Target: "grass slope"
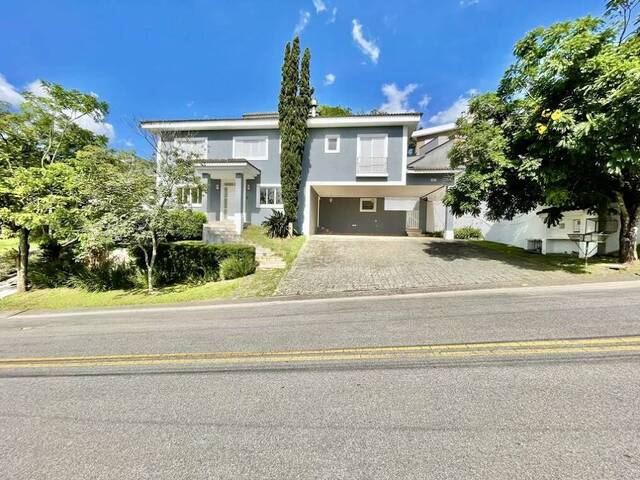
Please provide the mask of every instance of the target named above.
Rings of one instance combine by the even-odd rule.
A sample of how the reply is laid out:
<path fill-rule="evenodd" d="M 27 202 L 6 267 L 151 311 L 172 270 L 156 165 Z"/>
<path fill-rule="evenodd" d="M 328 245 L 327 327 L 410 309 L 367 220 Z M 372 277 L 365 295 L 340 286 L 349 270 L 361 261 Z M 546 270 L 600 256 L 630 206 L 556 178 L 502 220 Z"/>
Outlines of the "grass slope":
<path fill-rule="evenodd" d="M 232 280 L 213 282 L 197 285 L 178 285 L 159 289 L 157 293 L 149 295 L 144 290 L 116 290 L 104 292 L 89 292 L 79 289 L 68 288 L 38 289 L 22 294 L 16 294 L 0 299 L 0 310 L 50 310 L 140 305 L 177 303 L 186 302 L 264 297 L 273 295 L 286 269 L 260 270 L 249 276 Z M 304 237 L 274 241 L 267 238 L 262 229 L 252 229 L 250 233 L 250 241 L 270 248 L 284 257 L 288 266 L 292 264 L 305 241 Z"/>

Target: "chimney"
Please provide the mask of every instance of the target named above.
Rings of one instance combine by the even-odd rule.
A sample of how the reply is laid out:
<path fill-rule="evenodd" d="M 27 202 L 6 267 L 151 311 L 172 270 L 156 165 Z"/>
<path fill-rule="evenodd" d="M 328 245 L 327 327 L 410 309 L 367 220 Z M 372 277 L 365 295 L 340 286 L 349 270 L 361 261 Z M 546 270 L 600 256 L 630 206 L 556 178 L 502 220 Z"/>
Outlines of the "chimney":
<path fill-rule="evenodd" d="M 313 118 L 318 116 L 317 107 L 317 101 L 314 97 L 311 101 L 311 105 L 310 116 Z"/>

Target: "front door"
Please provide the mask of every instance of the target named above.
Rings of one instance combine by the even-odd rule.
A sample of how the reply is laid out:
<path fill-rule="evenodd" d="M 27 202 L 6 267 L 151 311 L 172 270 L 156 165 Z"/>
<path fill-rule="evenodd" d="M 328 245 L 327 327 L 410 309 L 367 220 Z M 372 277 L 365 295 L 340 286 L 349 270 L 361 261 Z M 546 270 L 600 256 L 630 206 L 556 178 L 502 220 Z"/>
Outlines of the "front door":
<path fill-rule="evenodd" d="M 222 219 L 233 219 L 235 215 L 235 183 L 226 183 L 223 185 L 222 200 Z"/>
<path fill-rule="evenodd" d="M 420 228 L 419 223 L 419 210 L 409 210 L 411 211 L 406 211 L 406 229 L 409 230 L 416 230 Z"/>

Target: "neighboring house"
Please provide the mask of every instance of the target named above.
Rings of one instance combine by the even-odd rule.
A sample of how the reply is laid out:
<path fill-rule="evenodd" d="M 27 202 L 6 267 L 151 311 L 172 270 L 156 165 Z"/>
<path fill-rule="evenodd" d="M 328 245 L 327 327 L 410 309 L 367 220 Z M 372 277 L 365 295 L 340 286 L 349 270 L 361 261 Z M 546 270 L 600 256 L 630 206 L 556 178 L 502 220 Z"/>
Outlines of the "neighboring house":
<path fill-rule="evenodd" d="M 537 213 L 543 208 L 539 208 L 536 212 L 516 216 L 513 220 L 496 222 L 491 227 L 484 236 L 488 240 L 503 243 L 542 253 L 574 253 L 584 258 L 585 251 L 588 256 L 616 252 L 619 248 L 619 222 L 617 218 L 613 217 L 608 218 L 605 225 L 599 225 L 596 217 L 583 210 L 565 212 L 562 221 L 556 226 L 548 228 L 544 222 L 544 214 Z M 606 233 L 606 242 L 600 244 L 590 243 L 587 250 L 587 244 L 581 241 L 577 243 L 569 238 L 569 234 L 582 234 L 591 233 L 598 231 Z"/>
<path fill-rule="evenodd" d="M 619 221 L 614 217 L 607 219 L 606 225 L 598 225 L 597 219 L 584 210 L 565 212 L 562 222 L 554 227 L 547 227 L 544 221 L 544 214 L 539 214 L 541 207 L 534 212 L 516 217 L 510 221 L 491 222 L 487 220 L 483 214 L 477 217 L 469 216 L 458 217 L 453 220 L 456 227 L 469 226 L 480 228 L 487 240 L 503 243 L 543 253 L 576 253 L 582 257 L 586 251 L 590 257 L 597 253 L 611 253 L 619 250 Z M 415 131 L 412 136 L 416 140 L 417 160 L 409 163 L 409 168 L 418 167 L 436 172 L 449 168 L 448 154 L 452 147 L 457 126 L 454 123 Z M 439 214 L 445 212 L 441 202 L 444 189 L 431 195 L 427 210 L 427 231 L 443 230 L 447 219 Z M 607 234 L 605 243 L 589 245 L 588 252 L 586 243 L 582 242 L 577 243 L 569 238 L 569 234 L 582 234 L 601 231 Z"/>
<path fill-rule="evenodd" d="M 343 117 L 318 117 L 313 109 L 308 120 L 309 135 L 303 159 L 298 222 L 303 234 L 310 235 L 322 233 L 381 235 L 406 235 L 425 231 L 440 218 L 449 218 L 442 227 L 452 237 L 453 223 L 441 203 L 437 206 L 431 202 L 430 195 L 437 195 L 454 182 L 454 171 L 446 165 L 433 166 L 430 159 L 437 150 L 420 152 L 413 157 L 408 157 L 408 143 L 422 116 L 417 113 L 355 115 Z M 282 209 L 280 178 L 280 139 L 277 113 L 256 113 L 232 119 L 177 120 L 142 121 L 141 126 L 158 137 L 160 146 L 170 144 L 195 153 L 201 160 L 197 162 L 196 171 L 203 181 L 203 189 L 181 190 L 180 195 L 193 209 L 205 212 L 209 222 L 205 227 L 205 241 L 222 241 L 230 234 L 239 234 L 246 224 L 259 224 L 270 215 L 272 209 Z"/>
<path fill-rule="evenodd" d="M 411 171 L 416 171 L 457 175 L 461 173 L 462 169 L 457 170 L 451 169 L 448 155 L 453 145 L 456 128 L 455 122 L 444 125 L 416 130 L 412 135 L 416 142 L 415 156 L 411 158 L 407 168 Z M 460 217 L 453 217 L 442 201 L 448 185 L 429 194 L 425 197 L 426 203 L 426 231 L 431 232 L 443 231 L 446 238 L 453 238 L 453 228 L 467 227 L 468 226 L 478 228 L 485 235 L 493 224 L 487 221 L 483 216 L 475 217 L 468 215 Z"/>

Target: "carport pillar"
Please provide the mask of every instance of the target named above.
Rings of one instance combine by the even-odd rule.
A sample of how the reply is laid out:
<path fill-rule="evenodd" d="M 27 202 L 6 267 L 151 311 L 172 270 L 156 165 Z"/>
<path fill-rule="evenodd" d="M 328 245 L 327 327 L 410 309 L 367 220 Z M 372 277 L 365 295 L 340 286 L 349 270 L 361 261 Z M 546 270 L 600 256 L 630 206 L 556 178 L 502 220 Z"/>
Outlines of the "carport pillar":
<path fill-rule="evenodd" d="M 445 211 L 445 227 L 443 237 L 447 240 L 454 240 L 454 220 L 452 212 L 449 206 L 443 204 Z"/>
<path fill-rule="evenodd" d="M 245 209 L 244 200 L 245 196 L 244 189 L 244 178 L 243 173 L 235 173 L 235 188 L 234 192 L 235 212 L 234 218 L 235 224 L 235 229 L 237 234 L 241 234 L 243 229 L 244 209 Z"/>

